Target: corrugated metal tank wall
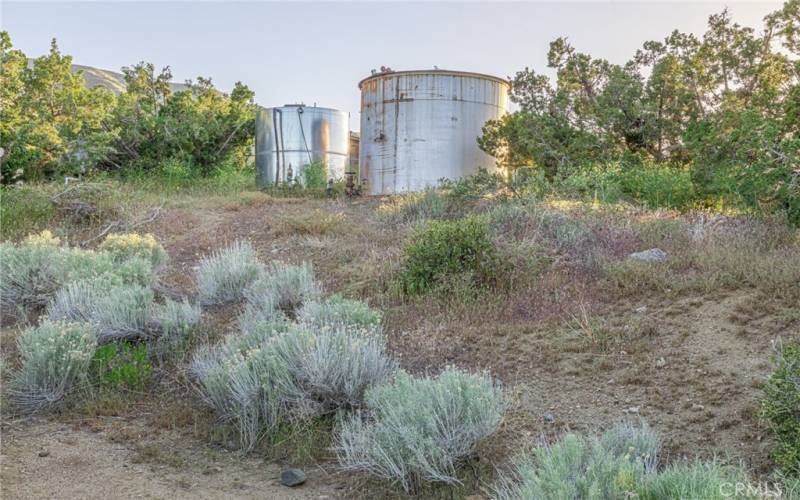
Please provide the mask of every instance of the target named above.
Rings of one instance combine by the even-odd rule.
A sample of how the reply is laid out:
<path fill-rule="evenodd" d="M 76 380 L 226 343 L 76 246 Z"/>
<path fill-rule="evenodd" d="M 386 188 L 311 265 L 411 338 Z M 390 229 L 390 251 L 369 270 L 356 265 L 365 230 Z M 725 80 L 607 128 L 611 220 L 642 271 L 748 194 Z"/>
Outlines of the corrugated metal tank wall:
<path fill-rule="evenodd" d="M 349 164 L 349 113 L 335 109 L 297 105 L 287 105 L 282 107 L 268 108 L 259 108 L 256 115 L 255 151 L 256 159 L 257 183 L 259 187 L 301 179 L 303 167 L 313 162 L 322 162 L 327 168 L 327 178 L 342 179 Z"/>
<path fill-rule="evenodd" d="M 420 190 L 438 184 L 441 179 L 455 179 L 470 175 L 482 168 L 492 171 L 495 167 L 495 159 L 478 149 L 477 140 L 486 121 L 499 118 L 507 112 L 509 83 L 499 78 L 480 74 L 441 70 L 388 72 L 377 74 L 360 81 L 361 97 L 361 132 L 359 164 L 369 194 L 390 194 Z"/>

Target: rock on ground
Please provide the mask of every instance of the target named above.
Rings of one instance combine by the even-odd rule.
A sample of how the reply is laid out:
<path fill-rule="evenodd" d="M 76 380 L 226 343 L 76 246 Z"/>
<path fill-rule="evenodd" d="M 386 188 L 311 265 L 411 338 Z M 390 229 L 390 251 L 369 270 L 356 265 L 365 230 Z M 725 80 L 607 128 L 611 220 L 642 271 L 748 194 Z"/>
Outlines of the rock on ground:
<path fill-rule="evenodd" d="M 306 475 L 302 470 L 294 468 L 290 468 L 283 471 L 281 475 L 281 482 L 284 486 L 293 487 L 301 485 L 306 482 Z"/>
<path fill-rule="evenodd" d="M 654 248 L 643 251 L 632 253 L 628 256 L 631 259 L 648 262 L 662 262 L 666 261 L 668 256 L 666 252 L 658 248 Z"/>

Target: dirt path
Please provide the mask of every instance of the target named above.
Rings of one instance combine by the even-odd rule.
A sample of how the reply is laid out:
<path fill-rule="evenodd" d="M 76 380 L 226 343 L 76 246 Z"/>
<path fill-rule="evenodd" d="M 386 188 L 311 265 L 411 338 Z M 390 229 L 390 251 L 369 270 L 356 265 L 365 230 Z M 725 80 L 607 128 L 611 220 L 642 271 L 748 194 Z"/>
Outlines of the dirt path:
<path fill-rule="evenodd" d="M 193 450 L 185 456 L 186 449 L 181 449 L 180 465 L 168 463 L 175 459 L 170 450 L 163 450 L 110 441 L 104 433 L 66 424 L 35 420 L 26 420 L 3 424 L 0 481 L 0 495 L 3 499 L 62 498 L 103 499 L 113 498 L 204 499 L 274 499 L 278 500 L 343 498 L 335 481 L 321 468 L 307 468 L 308 479 L 305 485 L 292 489 L 281 485 L 279 479 L 281 468 L 275 464 L 267 464 L 256 458 L 244 458 L 217 450 Z"/>

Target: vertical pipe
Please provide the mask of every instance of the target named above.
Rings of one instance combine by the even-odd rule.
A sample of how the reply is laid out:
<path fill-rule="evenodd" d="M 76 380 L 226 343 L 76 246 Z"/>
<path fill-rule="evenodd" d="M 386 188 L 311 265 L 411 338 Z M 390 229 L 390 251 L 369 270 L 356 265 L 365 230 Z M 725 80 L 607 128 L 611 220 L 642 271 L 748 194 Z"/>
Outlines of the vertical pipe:
<path fill-rule="evenodd" d="M 273 116 L 273 130 L 275 138 L 275 149 L 276 147 L 275 156 L 275 185 L 277 185 L 279 181 L 280 163 L 280 157 L 281 151 L 279 139 L 279 135 L 277 123 L 277 116 L 279 112 L 278 108 L 273 108 L 272 112 Z"/>

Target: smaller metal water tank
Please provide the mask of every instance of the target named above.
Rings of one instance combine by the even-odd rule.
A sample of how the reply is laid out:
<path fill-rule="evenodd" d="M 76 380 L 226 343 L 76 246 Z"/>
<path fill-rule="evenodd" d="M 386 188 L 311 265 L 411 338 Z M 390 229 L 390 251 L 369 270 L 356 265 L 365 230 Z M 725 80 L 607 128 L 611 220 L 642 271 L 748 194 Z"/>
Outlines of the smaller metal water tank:
<path fill-rule="evenodd" d="M 261 187 L 288 182 L 303 182 L 303 169 L 309 164 L 319 162 L 326 167 L 326 179 L 342 179 L 349 164 L 349 112 L 313 106 L 295 105 L 286 105 L 281 107 L 267 108 L 258 108 L 256 115 L 255 146 L 257 185 Z"/>

